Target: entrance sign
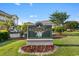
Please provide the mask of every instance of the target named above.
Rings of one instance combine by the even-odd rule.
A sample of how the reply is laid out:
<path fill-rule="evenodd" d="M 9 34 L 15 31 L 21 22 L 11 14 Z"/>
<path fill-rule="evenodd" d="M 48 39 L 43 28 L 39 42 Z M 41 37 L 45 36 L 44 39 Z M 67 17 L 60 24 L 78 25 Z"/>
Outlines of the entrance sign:
<path fill-rule="evenodd" d="M 44 25 L 41 23 L 37 23 L 34 25 L 30 25 L 28 28 L 28 39 L 43 39 L 52 38 L 52 34 L 51 27 L 53 26 L 49 25 Z"/>
<path fill-rule="evenodd" d="M 52 45 L 52 34 L 51 27 L 53 26 L 49 25 L 44 25 L 41 23 L 36 23 L 36 24 L 28 26 L 28 37 L 27 42 L 28 40 L 28 45 Z"/>

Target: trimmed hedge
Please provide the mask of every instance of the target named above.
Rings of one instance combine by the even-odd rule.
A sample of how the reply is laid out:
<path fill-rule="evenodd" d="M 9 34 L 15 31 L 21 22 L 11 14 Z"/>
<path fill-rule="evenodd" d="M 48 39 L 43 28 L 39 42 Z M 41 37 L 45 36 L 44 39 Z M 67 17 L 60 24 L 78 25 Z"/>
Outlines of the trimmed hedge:
<path fill-rule="evenodd" d="M 5 41 L 9 39 L 9 32 L 0 32 L 0 42 L 1 42 Z"/>

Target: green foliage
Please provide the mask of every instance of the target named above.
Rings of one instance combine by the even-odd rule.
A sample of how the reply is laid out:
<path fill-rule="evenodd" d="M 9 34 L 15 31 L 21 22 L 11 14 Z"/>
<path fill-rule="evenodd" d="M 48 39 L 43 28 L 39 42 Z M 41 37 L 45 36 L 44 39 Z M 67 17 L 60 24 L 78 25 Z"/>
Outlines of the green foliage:
<path fill-rule="evenodd" d="M 51 14 L 49 18 L 50 18 L 50 22 L 51 21 L 57 25 L 61 25 L 62 24 L 63 25 L 65 20 L 69 18 L 69 15 L 65 12 L 56 12 L 58 11 L 54 12 L 55 13 Z"/>
<path fill-rule="evenodd" d="M 15 28 L 19 31 L 21 31 L 21 25 L 17 25 Z"/>
<path fill-rule="evenodd" d="M 18 26 L 17 30 L 18 29 L 20 29 L 21 35 L 21 36 L 26 33 L 24 32 L 27 32 L 28 26 L 33 24 L 31 22 L 27 22 L 25 23 L 21 24 L 23 25 Z"/>
<path fill-rule="evenodd" d="M 33 23 L 27 22 L 25 24 L 24 22 L 21 26 L 21 31 L 23 32 L 27 32 L 27 27 Z"/>
<path fill-rule="evenodd" d="M 11 19 L 7 19 L 5 22 L 0 21 L 0 26 L 1 26 L 5 28 L 8 30 L 13 26 L 15 26 L 14 22 L 15 21 Z M 4 26 L 5 26 L 6 27 L 4 27 Z"/>
<path fill-rule="evenodd" d="M 1 21 L 0 22 L 0 26 L 4 25 L 5 23 Z"/>
<path fill-rule="evenodd" d="M 76 21 L 67 21 L 66 23 L 65 21 L 64 27 L 67 29 L 72 29 L 73 30 L 78 28 L 79 23 Z"/>
<path fill-rule="evenodd" d="M 57 26 L 52 29 L 54 32 L 64 32 L 65 31 L 64 27 L 60 26 Z"/>
<path fill-rule="evenodd" d="M 0 33 L 0 42 L 5 41 L 9 39 L 9 32 L 5 31 L 3 32 L 2 30 Z"/>
<path fill-rule="evenodd" d="M 5 23 L 5 22 L 0 21 L 0 29 L 2 30 L 3 29 L 7 29 Z"/>
<path fill-rule="evenodd" d="M 6 30 L 0 30 L 0 32 L 9 32 Z"/>
<path fill-rule="evenodd" d="M 22 32 L 26 32 L 27 30 L 27 26 L 28 26 L 25 22 L 21 27 Z"/>
<path fill-rule="evenodd" d="M 12 28 L 10 27 L 14 26 L 14 20 L 9 19 L 7 20 L 6 20 L 5 24 L 7 27 L 7 29 Z"/>

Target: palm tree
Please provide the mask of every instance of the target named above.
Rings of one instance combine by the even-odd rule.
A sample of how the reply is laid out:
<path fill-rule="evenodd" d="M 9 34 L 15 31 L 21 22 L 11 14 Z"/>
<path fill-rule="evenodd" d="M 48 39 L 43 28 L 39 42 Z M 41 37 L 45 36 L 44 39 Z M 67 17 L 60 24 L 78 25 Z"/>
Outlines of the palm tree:
<path fill-rule="evenodd" d="M 54 12 L 54 13 L 49 16 L 51 17 L 49 17 L 51 22 L 55 23 L 57 26 L 62 25 L 64 24 L 65 20 L 69 18 L 69 15 L 65 12 L 59 12 L 58 11 Z"/>

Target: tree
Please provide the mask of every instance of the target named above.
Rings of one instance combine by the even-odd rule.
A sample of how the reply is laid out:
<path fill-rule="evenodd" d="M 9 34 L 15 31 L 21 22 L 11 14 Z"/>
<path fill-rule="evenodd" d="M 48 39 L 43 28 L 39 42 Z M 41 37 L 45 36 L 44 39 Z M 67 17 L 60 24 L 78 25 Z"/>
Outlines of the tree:
<path fill-rule="evenodd" d="M 0 26 L 5 24 L 4 23 L 4 22 L 0 21 Z"/>
<path fill-rule="evenodd" d="M 16 28 L 16 30 L 21 31 L 21 25 L 18 25 L 14 28 Z"/>
<path fill-rule="evenodd" d="M 28 26 L 34 24 L 30 22 L 26 22 L 22 24 L 21 29 L 23 32 L 27 32 L 27 28 Z"/>
<path fill-rule="evenodd" d="M 8 19 L 7 21 L 6 19 L 5 25 L 7 26 L 7 30 L 9 30 L 13 25 L 14 27 L 14 21 L 10 19 Z"/>
<path fill-rule="evenodd" d="M 8 19 L 10 18 L 6 18 L 5 25 L 7 26 L 7 30 L 10 30 L 8 29 L 12 28 L 14 29 L 17 25 L 15 22 L 19 23 L 18 22 L 18 17 L 16 15 L 12 15 L 12 18 Z"/>
<path fill-rule="evenodd" d="M 79 24 L 77 21 L 68 21 L 64 23 L 64 27 L 67 29 L 70 29 L 70 31 L 73 31 L 78 28 Z"/>
<path fill-rule="evenodd" d="M 53 31 L 59 33 L 61 36 L 63 31 L 64 32 L 65 31 L 64 27 L 60 26 L 57 26 L 53 28 Z"/>
<path fill-rule="evenodd" d="M 0 21 L 0 29 L 6 30 L 7 29 L 5 23 L 5 22 Z"/>
<path fill-rule="evenodd" d="M 30 22 L 26 22 L 22 24 L 21 27 L 21 33 L 22 35 L 26 33 L 27 33 L 28 27 L 28 26 L 34 24 Z"/>
<path fill-rule="evenodd" d="M 65 12 L 59 12 L 58 11 L 54 12 L 53 14 L 51 14 L 49 18 L 50 18 L 50 22 L 51 20 L 54 24 L 59 25 L 63 25 L 65 21 L 65 20 L 69 18 L 69 15 Z"/>

